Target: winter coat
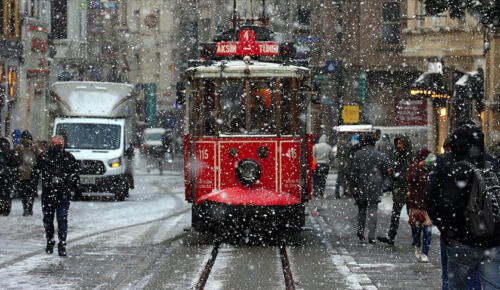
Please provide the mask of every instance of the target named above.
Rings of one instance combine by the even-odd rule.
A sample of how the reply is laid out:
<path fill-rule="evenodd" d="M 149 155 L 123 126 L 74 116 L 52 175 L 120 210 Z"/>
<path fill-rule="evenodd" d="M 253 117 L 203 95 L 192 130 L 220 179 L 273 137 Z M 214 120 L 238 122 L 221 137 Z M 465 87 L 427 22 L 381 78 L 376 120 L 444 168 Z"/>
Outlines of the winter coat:
<path fill-rule="evenodd" d="M 15 148 L 14 153 L 19 160 L 20 163 L 18 167 L 18 178 L 22 180 L 31 180 L 34 176 L 34 168 L 36 164 L 37 154 L 38 156 L 37 148 L 31 140 L 27 139 L 22 139 L 19 145 Z"/>
<path fill-rule="evenodd" d="M 330 164 L 330 163 L 334 158 L 334 154 L 330 145 L 326 143 L 327 139 L 326 135 L 322 135 L 319 140 L 319 141 L 314 147 L 313 151 L 313 155 L 316 159 L 316 164 Z"/>
<path fill-rule="evenodd" d="M 406 193 L 408 189 L 407 186 L 406 176 L 408 168 L 413 162 L 413 158 L 412 147 L 411 142 L 408 136 L 404 135 L 399 135 L 394 138 L 394 146 L 395 150 L 393 163 L 392 165 L 392 169 L 394 181 L 393 202 L 400 203 L 405 203 L 407 198 Z M 397 148 L 397 144 L 398 140 L 402 140 L 404 145 L 404 149 L 400 152 Z"/>
<path fill-rule="evenodd" d="M 407 202 L 407 207 L 410 209 L 424 209 L 424 201 L 423 203 L 425 187 L 429 173 L 429 169 L 425 165 L 423 166 L 419 165 L 420 162 L 425 160 L 430 152 L 425 148 L 423 148 L 417 153 L 416 162 L 410 165 L 407 172 L 406 179 L 408 183 L 408 191 L 410 195 Z"/>
<path fill-rule="evenodd" d="M 50 198 L 57 198 L 57 200 L 61 200 L 65 198 L 69 198 L 78 190 L 79 178 L 79 165 L 78 163 L 72 154 L 64 150 L 54 150 L 51 148 L 46 151 L 39 157 L 36 168 L 41 173 L 42 179 L 42 196 L 46 196 Z"/>
<path fill-rule="evenodd" d="M 466 160 L 472 163 L 479 168 L 486 166 L 488 161 L 496 172 L 500 172 L 498 166 L 494 159 L 484 151 L 484 136 L 481 130 L 477 127 L 469 125 L 465 125 L 455 130 L 452 135 L 452 151 L 439 156 L 429 175 L 429 179 L 426 186 L 424 196 L 424 205 L 434 225 L 438 227 L 446 243 L 451 239 L 470 246 L 479 246 L 483 247 L 500 246 L 500 237 L 495 241 L 487 241 L 474 240 L 467 231 L 464 214 L 464 210 L 470 194 L 472 184 L 473 172 L 465 166 L 455 164 L 460 161 Z M 466 181 L 464 183 L 456 181 Z"/>
<path fill-rule="evenodd" d="M 0 192 L 5 194 L 6 193 L 10 193 L 11 189 L 12 190 L 16 175 L 16 168 L 18 164 L 17 160 L 12 152 L 10 148 L 11 146 L 10 141 L 4 137 L 0 137 Z"/>
<path fill-rule="evenodd" d="M 383 153 L 377 151 L 373 145 L 367 145 L 354 153 L 353 164 L 353 169 L 352 176 L 357 188 L 355 195 L 355 199 L 358 203 L 363 201 L 376 202 L 380 202 L 383 194 L 383 190 L 382 186 L 387 170 L 390 166 Z"/>

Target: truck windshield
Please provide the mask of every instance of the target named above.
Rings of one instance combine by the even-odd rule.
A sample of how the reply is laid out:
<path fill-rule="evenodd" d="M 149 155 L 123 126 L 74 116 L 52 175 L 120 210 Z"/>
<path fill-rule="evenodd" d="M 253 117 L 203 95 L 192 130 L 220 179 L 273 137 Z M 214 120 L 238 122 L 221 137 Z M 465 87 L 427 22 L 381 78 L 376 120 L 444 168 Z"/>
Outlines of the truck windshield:
<path fill-rule="evenodd" d="M 69 149 L 92 149 L 109 150 L 118 149 L 120 146 L 120 125 L 102 124 L 74 123 L 63 123 L 57 125 L 56 129 L 57 135 L 62 135 L 65 139 L 65 147 Z"/>

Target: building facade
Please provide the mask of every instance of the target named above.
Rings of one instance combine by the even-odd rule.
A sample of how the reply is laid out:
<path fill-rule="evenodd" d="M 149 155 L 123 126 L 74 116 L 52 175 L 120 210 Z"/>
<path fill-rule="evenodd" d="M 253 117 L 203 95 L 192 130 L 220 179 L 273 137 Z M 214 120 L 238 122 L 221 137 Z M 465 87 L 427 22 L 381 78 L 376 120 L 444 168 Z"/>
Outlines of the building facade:
<path fill-rule="evenodd" d="M 426 125 L 421 116 L 405 117 L 405 109 L 400 109 L 409 101 L 407 89 L 416 73 L 408 64 L 403 52 L 406 44 L 406 37 L 402 32 L 406 29 L 405 22 L 407 12 L 406 1 L 335 1 L 326 3 L 322 1 L 314 1 L 312 38 L 319 40 L 313 45 L 311 66 L 315 74 L 315 79 L 319 84 L 322 99 L 320 111 L 323 115 L 322 130 L 330 135 L 333 126 L 341 124 L 372 124 L 378 126 L 405 126 Z M 360 113 L 347 114 L 348 110 Z"/>
<path fill-rule="evenodd" d="M 499 64 L 497 37 L 494 32 L 486 30 L 478 21 L 468 14 L 460 19 L 450 19 L 448 11 L 436 16 L 426 16 L 424 4 L 417 0 L 408 0 L 408 10 L 407 27 L 404 31 L 407 41 L 404 53 L 409 65 L 422 73 L 427 72 L 427 76 L 434 75 L 434 79 L 426 81 L 424 77 L 420 78 L 422 87 L 411 91 L 415 97 L 428 100 L 428 146 L 434 150 L 443 152 L 442 145 L 445 139 L 453 128 L 469 120 L 474 120 L 478 123 L 482 123 L 487 136 L 487 143 L 495 143 L 499 141 L 497 106 L 499 73 L 498 64 Z M 474 75 L 483 82 L 475 88 L 471 83 Z M 484 51 L 486 41 L 497 45 L 489 51 Z M 441 87 L 442 92 L 434 95 L 427 92 L 437 93 L 434 89 L 428 87 Z M 484 89 L 484 81 L 486 81 L 486 90 L 483 98 L 480 91 Z M 435 65 L 439 66 L 441 70 L 428 71 Z M 462 87 L 469 87 L 469 93 L 462 93 Z"/>

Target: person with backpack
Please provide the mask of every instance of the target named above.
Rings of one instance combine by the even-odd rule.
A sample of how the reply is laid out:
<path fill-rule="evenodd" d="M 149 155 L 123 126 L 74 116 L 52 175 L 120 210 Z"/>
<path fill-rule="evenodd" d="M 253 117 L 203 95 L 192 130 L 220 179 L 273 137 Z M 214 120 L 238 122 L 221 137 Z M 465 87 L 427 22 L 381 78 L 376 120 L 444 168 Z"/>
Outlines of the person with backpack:
<path fill-rule="evenodd" d="M 42 194 L 41 201 L 42 205 L 43 221 L 47 242 L 45 252 L 52 255 L 55 243 L 54 238 L 54 215 L 57 215 L 58 231 L 58 250 L 59 256 L 66 256 L 67 220 L 71 197 L 78 189 L 79 180 L 78 163 L 72 154 L 64 150 L 64 139 L 60 136 L 56 136 L 51 139 L 49 149 L 40 156 L 35 168 L 41 173 L 42 181 Z"/>
<path fill-rule="evenodd" d="M 12 146 L 11 142 L 8 138 L 4 137 L 0 137 L 0 215 L 7 216 L 11 213 L 12 197 L 12 193 L 14 189 L 15 173 L 15 169 L 17 165 L 16 159 L 11 150 Z"/>
<path fill-rule="evenodd" d="M 15 156 L 19 159 L 20 163 L 18 167 L 18 179 L 16 183 L 16 190 L 18 191 L 18 195 L 22 197 L 23 212 L 23 216 L 28 216 L 33 215 L 33 202 L 37 190 L 38 180 L 38 174 L 34 169 L 37 157 L 37 149 L 32 140 L 32 136 L 28 130 L 22 132 L 21 141 L 14 151 Z"/>
<path fill-rule="evenodd" d="M 424 195 L 424 204 L 434 225 L 440 230 L 446 248 L 448 280 L 449 289 L 467 289 L 467 283 L 474 271 L 478 271 L 483 289 L 498 289 L 500 285 L 500 219 L 498 205 L 500 201 L 500 183 L 497 176 L 499 168 L 493 158 L 485 152 L 484 135 L 481 129 L 473 124 L 468 124 L 455 129 L 450 137 L 451 152 L 439 156 L 429 176 Z"/>

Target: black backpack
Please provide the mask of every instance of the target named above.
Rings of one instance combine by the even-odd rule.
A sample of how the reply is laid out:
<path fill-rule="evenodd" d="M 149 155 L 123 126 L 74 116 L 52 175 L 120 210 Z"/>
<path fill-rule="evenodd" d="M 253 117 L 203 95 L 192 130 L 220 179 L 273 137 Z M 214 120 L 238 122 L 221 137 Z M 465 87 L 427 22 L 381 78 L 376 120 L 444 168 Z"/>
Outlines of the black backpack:
<path fill-rule="evenodd" d="M 484 168 L 478 168 L 469 162 L 465 161 L 458 162 L 463 164 L 473 172 L 472 183 L 469 197 L 465 206 L 464 215 L 467 228 L 472 238 L 477 241 L 492 242 L 498 240 L 500 236 L 500 182 L 496 174 L 493 169 L 491 162 L 486 162 Z"/>

